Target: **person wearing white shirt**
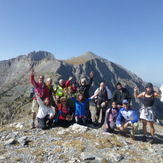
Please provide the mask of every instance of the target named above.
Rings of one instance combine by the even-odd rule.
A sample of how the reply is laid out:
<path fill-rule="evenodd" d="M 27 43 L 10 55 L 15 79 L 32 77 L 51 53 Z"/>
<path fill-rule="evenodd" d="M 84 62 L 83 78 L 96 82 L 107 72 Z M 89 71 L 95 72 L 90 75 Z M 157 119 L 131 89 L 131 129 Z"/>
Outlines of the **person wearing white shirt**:
<path fill-rule="evenodd" d="M 52 126 L 53 121 L 55 112 L 52 110 L 51 105 L 50 99 L 49 97 L 45 98 L 45 100 L 43 101 L 41 100 L 40 95 L 36 89 L 36 95 L 37 101 L 39 105 L 38 114 L 37 112 L 38 127 L 44 130 L 47 129 L 47 128 Z M 48 120 L 48 127 L 46 124 Z"/>

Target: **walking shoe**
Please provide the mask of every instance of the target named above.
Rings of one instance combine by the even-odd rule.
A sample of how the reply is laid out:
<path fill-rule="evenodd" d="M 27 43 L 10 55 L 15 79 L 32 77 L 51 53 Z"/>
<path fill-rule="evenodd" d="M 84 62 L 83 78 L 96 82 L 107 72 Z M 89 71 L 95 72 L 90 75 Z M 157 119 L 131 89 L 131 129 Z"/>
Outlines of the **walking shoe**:
<path fill-rule="evenodd" d="M 154 142 L 154 138 L 152 137 L 149 141 L 150 144 L 153 144 Z"/>
<path fill-rule="evenodd" d="M 31 129 L 34 129 L 35 128 L 35 124 L 36 123 L 32 122 L 31 127 Z"/>
<path fill-rule="evenodd" d="M 95 127 L 99 125 L 99 123 L 95 121 L 94 123 L 93 121 L 93 124 Z"/>
<path fill-rule="evenodd" d="M 135 140 L 135 136 L 134 135 L 130 135 L 130 138 L 133 140 Z"/>
<path fill-rule="evenodd" d="M 143 136 L 142 138 L 142 142 L 146 142 L 147 140 L 146 141 L 146 136 Z"/>

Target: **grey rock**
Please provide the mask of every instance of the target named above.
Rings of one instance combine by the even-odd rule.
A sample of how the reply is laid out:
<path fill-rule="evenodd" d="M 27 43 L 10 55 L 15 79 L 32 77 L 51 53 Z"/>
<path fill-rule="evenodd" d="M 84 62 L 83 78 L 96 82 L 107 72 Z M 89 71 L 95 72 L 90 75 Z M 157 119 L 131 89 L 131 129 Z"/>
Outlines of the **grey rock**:
<path fill-rule="evenodd" d="M 1 155 L 0 158 L 0 160 L 6 160 L 6 157 Z"/>
<path fill-rule="evenodd" d="M 18 138 L 18 142 L 22 145 L 23 145 L 23 146 L 27 144 L 27 136 L 23 136 L 23 137 Z"/>
<path fill-rule="evenodd" d="M 22 123 L 18 123 L 16 126 L 16 128 L 18 128 L 23 129 L 24 125 Z"/>
<path fill-rule="evenodd" d="M 115 153 L 111 152 L 109 154 L 108 152 L 106 156 L 109 161 L 110 157 L 114 162 L 118 162 L 122 160 L 123 158 L 123 156 L 119 154 L 114 152 Z"/>
<path fill-rule="evenodd" d="M 82 152 L 81 155 L 81 159 L 84 161 L 90 161 L 95 160 L 96 156 L 92 154 L 86 152 Z"/>
<path fill-rule="evenodd" d="M 87 127 L 74 124 L 68 128 L 64 129 L 65 128 L 56 127 L 49 130 L 42 131 L 37 129 L 29 130 L 25 132 L 28 136 L 28 140 L 31 142 L 28 147 L 18 144 L 5 146 L 0 152 L 3 153 L 1 159 L 5 158 L 8 159 L 8 162 L 13 162 L 13 158 L 17 159 L 17 160 L 21 159 L 21 162 L 35 162 L 60 163 L 68 162 L 71 163 L 100 163 L 105 162 L 112 163 L 117 162 L 121 163 L 132 162 L 163 162 L 162 153 L 163 146 L 162 143 L 162 137 L 158 136 L 160 140 L 160 143 L 151 145 L 148 143 L 144 143 L 139 140 L 134 141 L 127 137 L 124 137 L 118 134 L 107 134 L 102 132 L 101 128 L 94 129 Z M 24 132 L 20 129 L 16 129 L 11 133 L 19 132 L 18 137 L 19 135 L 18 142 L 22 142 L 27 139 L 27 136 L 23 136 Z M 156 126 L 155 128 L 157 134 L 163 134 L 163 131 L 161 127 Z M 6 132 L 1 132 L 2 136 L 10 132 L 4 131 Z M 5 129 L 10 129 L 9 125 L 5 125 Z M 3 145 L 6 141 L 2 140 Z M 139 138 L 141 136 L 139 132 L 138 134 Z M 143 155 L 145 151 L 148 154 Z M 140 122 L 140 128 L 142 125 Z M 17 158 L 14 156 L 18 156 Z"/>
<path fill-rule="evenodd" d="M 80 132 L 85 132 L 89 130 L 89 128 L 85 126 L 80 125 L 75 123 L 75 124 L 72 125 L 71 128 L 73 131 Z"/>
<path fill-rule="evenodd" d="M 16 139 L 12 138 L 8 140 L 4 143 L 4 147 L 5 146 L 11 145 L 15 143 L 15 140 Z"/>
<path fill-rule="evenodd" d="M 6 138 L 7 139 L 15 139 L 16 135 L 15 137 L 15 134 L 11 133 L 7 135 Z"/>

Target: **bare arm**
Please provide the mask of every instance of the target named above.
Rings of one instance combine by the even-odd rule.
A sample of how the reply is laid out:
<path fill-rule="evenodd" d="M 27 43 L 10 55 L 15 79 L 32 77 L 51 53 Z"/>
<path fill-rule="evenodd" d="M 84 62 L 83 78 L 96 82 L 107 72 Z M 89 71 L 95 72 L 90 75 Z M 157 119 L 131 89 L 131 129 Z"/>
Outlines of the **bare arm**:
<path fill-rule="evenodd" d="M 160 94 L 156 92 L 155 91 L 154 96 L 157 98 L 161 98 L 161 94 Z"/>
<path fill-rule="evenodd" d="M 138 93 L 138 88 L 136 86 L 134 89 L 134 96 L 135 98 L 139 98 L 144 97 L 145 92 L 143 92 L 139 94 Z"/>
<path fill-rule="evenodd" d="M 97 92 L 95 92 L 95 94 L 89 98 L 93 99 L 97 96 L 99 96 L 97 95 L 101 92 L 99 91 Z"/>

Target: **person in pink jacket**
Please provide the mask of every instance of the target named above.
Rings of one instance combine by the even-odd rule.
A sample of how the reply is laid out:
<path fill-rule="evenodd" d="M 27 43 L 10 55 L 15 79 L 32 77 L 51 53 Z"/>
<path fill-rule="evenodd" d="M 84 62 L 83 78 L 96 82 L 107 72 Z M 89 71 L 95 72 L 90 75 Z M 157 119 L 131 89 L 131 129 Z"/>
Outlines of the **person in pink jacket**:
<path fill-rule="evenodd" d="M 34 69 L 33 69 L 30 76 L 30 81 L 34 88 L 38 88 L 42 91 L 40 92 L 41 94 L 41 99 L 43 100 L 47 97 L 49 97 L 49 92 L 48 88 L 44 82 L 44 76 L 42 75 L 39 76 L 39 81 L 37 82 L 35 81 L 34 74 L 35 74 Z M 33 99 L 32 104 L 31 110 L 32 114 L 32 128 L 35 128 L 35 124 L 36 114 L 38 110 L 38 105 L 35 94 L 32 98 Z"/>

